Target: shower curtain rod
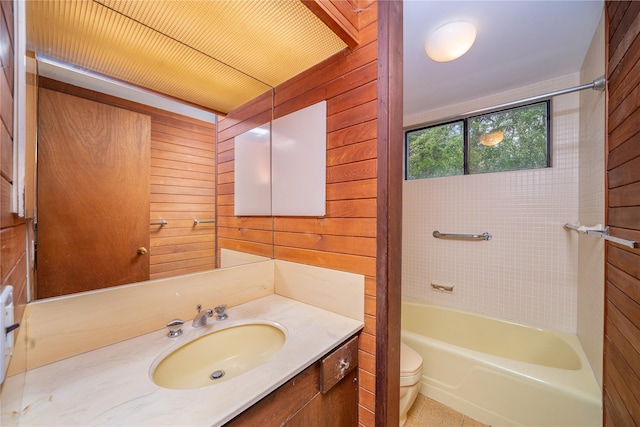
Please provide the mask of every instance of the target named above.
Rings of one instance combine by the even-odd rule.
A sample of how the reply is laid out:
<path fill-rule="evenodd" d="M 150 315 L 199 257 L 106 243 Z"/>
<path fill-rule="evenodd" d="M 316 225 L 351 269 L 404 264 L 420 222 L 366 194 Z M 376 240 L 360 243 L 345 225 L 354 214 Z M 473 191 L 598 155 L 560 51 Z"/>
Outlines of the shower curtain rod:
<path fill-rule="evenodd" d="M 551 92 L 518 100 L 508 102 L 472 111 L 462 114 L 453 116 L 443 119 L 439 119 L 432 123 L 442 123 L 447 122 L 491 112 L 534 103 L 538 101 L 545 100 L 557 96 L 584 90 L 587 89 L 592 89 L 600 91 L 605 90 L 606 80 L 604 76 L 600 76 L 592 82 L 585 84 L 569 88 L 558 90 Z M 419 126 L 423 127 L 424 125 Z"/>
<path fill-rule="evenodd" d="M 584 90 L 587 89 L 592 89 L 600 91 L 604 91 L 606 81 L 603 75 L 601 76 L 590 83 L 551 92 L 531 97 L 505 103 L 490 107 L 477 110 L 467 113 L 469 115 L 477 115 L 484 112 L 503 109 L 532 103 L 557 96 Z"/>

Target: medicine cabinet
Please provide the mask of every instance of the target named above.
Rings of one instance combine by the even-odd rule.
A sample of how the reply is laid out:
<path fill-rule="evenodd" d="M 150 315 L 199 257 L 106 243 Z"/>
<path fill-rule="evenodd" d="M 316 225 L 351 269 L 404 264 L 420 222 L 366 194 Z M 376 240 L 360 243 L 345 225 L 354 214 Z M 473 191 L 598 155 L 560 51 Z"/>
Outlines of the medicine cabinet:
<path fill-rule="evenodd" d="M 326 100 L 310 106 L 276 119 L 271 122 L 248 131 L 236 137 L 234 142 L 235 154 L 235 179 L 234 216 L 325 216 L 326 209 Z"/>

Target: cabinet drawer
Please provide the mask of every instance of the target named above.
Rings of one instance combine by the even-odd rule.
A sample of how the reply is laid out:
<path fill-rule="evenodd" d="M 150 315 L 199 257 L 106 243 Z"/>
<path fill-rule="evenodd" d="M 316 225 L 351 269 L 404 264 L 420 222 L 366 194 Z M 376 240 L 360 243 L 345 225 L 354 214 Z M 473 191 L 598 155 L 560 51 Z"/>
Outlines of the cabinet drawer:
<path fill-rule="evenodd" d="M 358 356 L 358 336 L 354 336 L 326 357 L 321 362 L 319 391 L 324 394 L 328 391 L 343 378 L 351 372 L 357 366 Z"/>

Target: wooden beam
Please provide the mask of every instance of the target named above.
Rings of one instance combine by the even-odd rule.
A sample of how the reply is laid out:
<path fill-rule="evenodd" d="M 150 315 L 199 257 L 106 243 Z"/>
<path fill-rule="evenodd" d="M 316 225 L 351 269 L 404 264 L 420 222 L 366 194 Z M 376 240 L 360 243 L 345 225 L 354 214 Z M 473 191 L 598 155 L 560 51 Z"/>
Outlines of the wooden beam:
<path fill-rule="evenodd" d="M 378 184 L 378 205 L 376 289 L 376 367 L 375 426 L 397 426 L 399 419 L 400 325 L 401 295 L 402 197 L 402 163 L 403 159 L 402 122 L 402 1 L 391 0 L 377 3 L 378 13 Z"/>
<path fill-rule="evenodd" d="M 358 10 L 351 2 L 342 0 L 301 0 L 311 11 L 350 47 L 356 47 L 359 43 Z"/>

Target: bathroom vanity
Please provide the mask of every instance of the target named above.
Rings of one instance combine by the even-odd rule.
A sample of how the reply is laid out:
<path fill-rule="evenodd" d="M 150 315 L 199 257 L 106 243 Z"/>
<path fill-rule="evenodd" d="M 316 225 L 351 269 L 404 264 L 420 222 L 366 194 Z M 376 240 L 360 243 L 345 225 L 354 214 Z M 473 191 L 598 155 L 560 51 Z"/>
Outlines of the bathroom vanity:
<path fill-rule="evenodd" d="M 338 426 L 345 427 L 358 425 L 358 400 L 357 353 L 357 343 L 358 337 L 354 336 L 272 393 L 225 425 L 225 427 L 259 426 L 266 427 L 291 426 Z"/>
<path fill-rule="evenodd" d="M 356 425 L 357 418 L 357 333 L 363 326 L 362 322 L 282 296 L 274 294 L 228 308 L 229 319 L 222 321 L 210 320 L 206 326 L 194 328 L 186 321 L 183 334 L 176 338 L 169 338 L 165 329 L 150 333 L 27 371 L 20 420 L 20 425 L 197 425 L 220 426 L 228 423 L 233 426 L 256 425 L 252 420 L 260 420 L 259 425 Z M 218 383 L 191 389 L 169 389 L 158 386 L 152 379 L 153 370 L 160 360 L 179 347 L 197 338 L 231 327 L 265 322 L 279 327 L 286 335 L 285 343 L 276 354 L 252 370 Z"/>

